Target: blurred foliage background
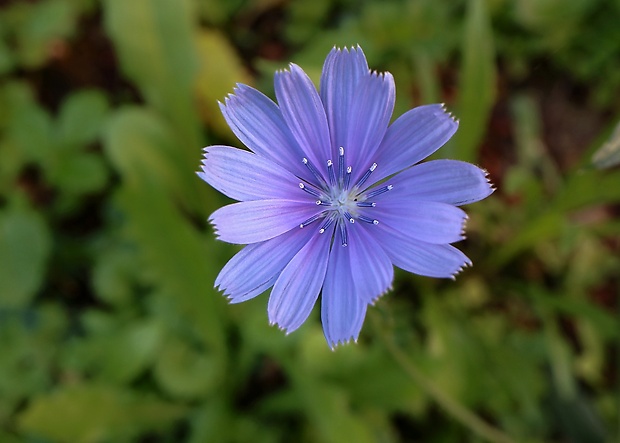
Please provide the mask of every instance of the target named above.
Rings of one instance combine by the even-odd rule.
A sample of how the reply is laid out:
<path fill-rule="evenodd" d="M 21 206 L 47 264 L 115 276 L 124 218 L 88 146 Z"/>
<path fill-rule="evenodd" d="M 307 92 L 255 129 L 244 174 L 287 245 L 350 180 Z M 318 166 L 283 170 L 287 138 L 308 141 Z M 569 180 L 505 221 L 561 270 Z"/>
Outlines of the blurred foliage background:
<path fill-rule="evenodd" d="M 616 442 L 620 440 L 620 304 L 620 133 L 613 128 L 620 117 L 620 1 L 612 0 L 5 0 L 0 3 L 0 442 L 154 442 Z M 203 146 L 218 143 L 240 146 L 220 116 L 217 103 L 239 82 L 251 84 L 273 97 L 273 72 L 294 60 L 316 80 L 330 47 L 361 44 L 373 69 L 392 71 L 398 87 L 396 116 L 415 105 L 443 101 L 462 121 L 456 137 L 436 155 L 475 162 L 488 170 L 499 191 L 469 208 L 468 239 L 458 245 L 475 263 L 453 282 L 397 273 L 394 290 L 371 309 L 358 344 L 329 350 L 316 314 L 290 337 L 267 325 L 266 296 L 232 307 L 212 288 L 216 274 L 237 248 L 215 241 L 206 217 L 227 201 L 195 176 Z"/>

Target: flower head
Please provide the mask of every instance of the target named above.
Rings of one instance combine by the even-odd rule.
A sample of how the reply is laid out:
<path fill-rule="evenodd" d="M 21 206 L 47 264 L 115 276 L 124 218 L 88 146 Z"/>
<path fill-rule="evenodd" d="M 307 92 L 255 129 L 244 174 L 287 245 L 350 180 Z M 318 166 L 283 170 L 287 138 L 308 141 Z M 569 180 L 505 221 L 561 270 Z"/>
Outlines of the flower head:
<path fill-rule="evenodd" d="M 251 151 L 225 146 L 207 146 L 199 176 L 216 189 L 239 202 L 222 207 L 209 217 L 220 240 L 247 245 L 224 266 L 214 284 L 235 304 L 252 298 L 273 286 L 268 305 L 269 321 L 290 333 L 303 324 L 321 294 L 321 316 L 326 340 L 331 347 L 358 337 L 368 307 L 392 286 L 394 266 L 416 274 L 434 277 L 452 277 L 471 261 L 450 243 L 462 240 L 466 214 L 457 206 L 486 198 L 493 190 L 483 170 L 471 164 L 452 160 L 437 160 L 416 164 L 445 144 L 456 131 L 459 123 L 439 104 L 421 106 L 408 111 L 390 124 L 396 94 L 392 74 L 371 72 L 360 47 L 342 50 L 333 48 L 324 63 L 319 93 L 305 72 L 295 64 L 275 74 L 276 103 L 249 86 L 240 84 L 220 107 L 232 131 Z"/>

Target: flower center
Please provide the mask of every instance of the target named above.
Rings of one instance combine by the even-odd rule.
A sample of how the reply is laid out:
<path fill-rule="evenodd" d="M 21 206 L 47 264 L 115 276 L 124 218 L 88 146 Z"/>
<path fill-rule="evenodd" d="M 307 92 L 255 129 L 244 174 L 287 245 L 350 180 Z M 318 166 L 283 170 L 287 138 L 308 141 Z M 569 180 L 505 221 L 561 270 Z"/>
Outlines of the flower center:
<path fill-rule="evenodd" d="M 361 213 L 376 206 L 376 202 L 370 201 L 374 197 L 392 189 L 392 185 L 378 187 L 366 193 L 367 188 L 361 188 L 378 166 L 374 162 L 354 186 L 350 186 L 352 166 L 345 167 L 344 147 L 340 147 L 339 152 L 337 175 L 332 160 L 327 160 L 327 173 L 328 181 L 326 181 L 317 169 L 307 158 L 303 158 L 303 162 L 316 179 L 316 183 L 299 183 L 299 188 L 316 198 L 316 204 L 325 207 L 323 211 L 300 224 L 300 229 L 318 220 L 323 219 L 319 232 L 321 235 L 334 222 L 341 233 L 342 241 L 342 246 L 347 246 L 347 224 L 353 224 L 357 220 L 368 224 L 377 225 L 379 221 Z"/>

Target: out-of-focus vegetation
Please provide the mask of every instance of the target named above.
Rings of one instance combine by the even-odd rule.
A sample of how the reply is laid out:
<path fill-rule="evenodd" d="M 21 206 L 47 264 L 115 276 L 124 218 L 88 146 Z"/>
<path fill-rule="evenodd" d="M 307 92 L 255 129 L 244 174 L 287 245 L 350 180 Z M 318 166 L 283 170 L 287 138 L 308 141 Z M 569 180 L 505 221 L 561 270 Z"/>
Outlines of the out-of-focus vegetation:
<path fill-rule="evenodd" d="M 620 171 L 617 166 L 619 140 L 612 133 L 620 114 L 620 2 L 613 0 L 102 0 L 25 0 L 0 2 L 0 441 L 9 443 L 198 442 L 617 442 L 620 437 L 620 305 Z M 392 71 L 398 84 L 397 115 L 416 105 L 443 100 L 462 121 L 457 137 L 437 155 L 473 161 L 487 168 L 499 191 L 469 208 L 468 240 L 459 245 L 475 263 L 453 282 L 397 273 L 394 290 L 372 308 L 358 344 L 328 350 L 317 314 L 290 337 L 267 325 L 266 296 L 232 307 L 213 288 L 214 277 L 236 248 L 216 241 L 205 219 L 226 200 L 195 176 L 203 146 L 220 142 L 240 146 L 220 116 L 217 104 L 238 82 L 250 83 L 273 97 L 272 72 L 295 60 L 316 79 L 331 46 L 362 45 L 372 68 Z"/>

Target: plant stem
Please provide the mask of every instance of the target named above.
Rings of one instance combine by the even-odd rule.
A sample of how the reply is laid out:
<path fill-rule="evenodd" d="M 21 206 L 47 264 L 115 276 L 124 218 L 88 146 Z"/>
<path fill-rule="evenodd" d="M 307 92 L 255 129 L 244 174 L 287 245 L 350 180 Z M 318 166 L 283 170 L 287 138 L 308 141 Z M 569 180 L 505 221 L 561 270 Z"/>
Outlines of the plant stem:
<path fill-rule="evenodd" d="M 513 439 L 498 429 L 485 422 L 472 411 L 455 399 L 450 396 L 431 380 L 425 376 L 407 356 L 382 329 L 377 314 L 373 313 L 372 317 L 372 321 L 375 328 L 379 333 L 389 352 L 400 366 L 419 387 L 444 410 L 456 420 L 476 434 L 490 442 L 497 443 L 516 443 Z"/>

